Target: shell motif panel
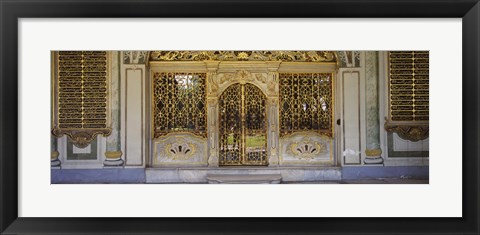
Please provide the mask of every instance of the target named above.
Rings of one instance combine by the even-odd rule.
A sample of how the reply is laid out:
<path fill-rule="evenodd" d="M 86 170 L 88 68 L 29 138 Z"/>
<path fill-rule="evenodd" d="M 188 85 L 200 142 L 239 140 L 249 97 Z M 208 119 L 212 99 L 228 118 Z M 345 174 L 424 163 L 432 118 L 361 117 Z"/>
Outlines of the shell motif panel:
<path fill-rule="evenodd" d="M 280 164 L 285 165 L 302 165 L 317 164 L 328 165 L 333 164 L 333 139 L 329 137 L 313 132 L 306 131 L 304 132 L 297 132 L 287 136 L 280 138 Z"/>
<path fill-rule="evenodd" d="M 207 165 L 207 140 L 189 133 L 173 133 L 161 138 L 155 139 L 154 146 L 153 166 L 162 166 L 189 165 L 202 166 Z"/>

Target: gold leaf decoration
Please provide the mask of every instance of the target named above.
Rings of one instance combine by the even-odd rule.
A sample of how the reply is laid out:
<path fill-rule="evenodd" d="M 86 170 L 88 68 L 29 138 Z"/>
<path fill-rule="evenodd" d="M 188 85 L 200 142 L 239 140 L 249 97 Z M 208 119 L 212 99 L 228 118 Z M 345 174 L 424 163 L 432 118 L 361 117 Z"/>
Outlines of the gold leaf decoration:
<path fill-rule="evenodd" d="M 336 62 L 336 57 L 334 51 L 153 51 L 150 55 L 150 61 L 202 61 L 206 60 L 225 61 L 274 61 L 297 62 Z"/>

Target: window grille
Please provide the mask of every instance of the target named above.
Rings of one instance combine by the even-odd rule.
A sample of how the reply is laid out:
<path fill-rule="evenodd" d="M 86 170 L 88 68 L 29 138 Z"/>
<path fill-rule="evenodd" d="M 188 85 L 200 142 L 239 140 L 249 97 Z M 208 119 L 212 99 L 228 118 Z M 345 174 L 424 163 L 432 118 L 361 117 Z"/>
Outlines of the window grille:
<path fill-rule="evenodd" d="M 280 129 L 281 135 L 289 134 L 298 131 L 308 130 L 317 132 L 332 137 L 333 133 L 333 73 L 279 73 L 280 91 Z"/>
<path fill-rule="evenodd" d="M 206 111 L 206 73 L 179 73 L 157 72 L 153 76 L 153 82 L 154 90 L 153 99 L 154 111 L 153 115 L 154 125 L 154 138 L 167 134 L 170 132 L 176 132 L 187 131 L 201 136 L 206 137 L 206 126 L 207 122 Z"/>

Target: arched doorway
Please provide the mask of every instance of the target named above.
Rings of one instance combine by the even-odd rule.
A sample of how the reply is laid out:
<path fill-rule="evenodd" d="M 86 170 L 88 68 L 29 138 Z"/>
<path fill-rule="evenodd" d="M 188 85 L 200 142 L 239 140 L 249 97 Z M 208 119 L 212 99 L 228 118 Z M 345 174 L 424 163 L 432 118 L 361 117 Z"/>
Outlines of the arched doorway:
<path fill-rule="evenodd" d="M 252 84 L 248 83 L 243 84 L 237 83 L 228 87 L 219 97 L 219 134 L 220 138 L 219 145 L 219 165 L 223 166 L 234 165 L 259 165 L 261 166 L 268 165 L 267 152 L 267 111 L 266 113 L 267 98 L 259 88 Z"/>

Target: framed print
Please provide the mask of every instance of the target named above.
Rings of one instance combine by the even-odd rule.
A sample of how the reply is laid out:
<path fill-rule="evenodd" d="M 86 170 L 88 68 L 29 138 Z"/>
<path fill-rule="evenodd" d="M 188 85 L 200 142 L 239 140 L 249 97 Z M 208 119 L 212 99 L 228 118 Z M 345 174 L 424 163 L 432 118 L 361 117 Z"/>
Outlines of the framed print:
<path fill-rule="evenodd" d="M 232 1 L 120 1 L 39 1 L 2 1 L 1 119 L 1 196 L 0 227 L 2 234 L 55 233 L 125 233 L 129 234 L 232 233 L 352 234 L 371 233 L 394 234 L 451 233 L 478 234 L 478 100 L 479 6 L 477 1 L 377 1 L 301 1 L 236 2 Z"/>

